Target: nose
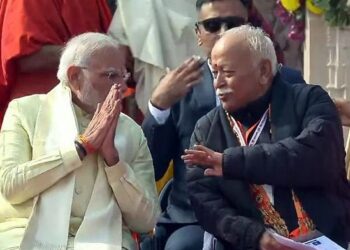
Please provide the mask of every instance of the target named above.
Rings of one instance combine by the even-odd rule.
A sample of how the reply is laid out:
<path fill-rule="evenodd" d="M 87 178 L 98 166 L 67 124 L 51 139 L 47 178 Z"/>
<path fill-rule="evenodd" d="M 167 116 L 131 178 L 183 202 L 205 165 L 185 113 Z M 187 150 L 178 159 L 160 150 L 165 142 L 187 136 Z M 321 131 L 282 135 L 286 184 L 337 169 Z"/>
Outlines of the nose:
<path fill-rule="evenodd" d="M 128 88 L 125 80 L 121 80 L 123 81 L 120 81 L 121 89 L 121 93 L 122 91 L 123 95 L 127 92 Z"/>
<path fill-rule="evenodd" d="M 220 36 L 226 31 L 228 30 L 227 24 L 223 23 L 221 26 L 219 34 L 220 34 Z"/>
<path fill-rule="evenodd" d="M 219 72 L 214 80 L 214 85 L 215 89 L 217 89 L 223 87 L 225 83 L 225 79 L 224 81 L 223 77 L 221 77 L 221 73 L 220 75 Z"/>

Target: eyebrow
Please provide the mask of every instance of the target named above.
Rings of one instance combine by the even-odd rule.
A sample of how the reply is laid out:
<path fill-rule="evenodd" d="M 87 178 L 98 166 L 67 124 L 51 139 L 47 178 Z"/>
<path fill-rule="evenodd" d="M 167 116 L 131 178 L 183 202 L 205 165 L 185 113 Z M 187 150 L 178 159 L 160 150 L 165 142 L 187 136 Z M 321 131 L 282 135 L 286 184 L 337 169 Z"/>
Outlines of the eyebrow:
<path fill-rule="evenodd" d="M 109 67 L 107 68 L 102 70 L 107 71 L 115 71 L 119 70 L 113 67 Z"/>

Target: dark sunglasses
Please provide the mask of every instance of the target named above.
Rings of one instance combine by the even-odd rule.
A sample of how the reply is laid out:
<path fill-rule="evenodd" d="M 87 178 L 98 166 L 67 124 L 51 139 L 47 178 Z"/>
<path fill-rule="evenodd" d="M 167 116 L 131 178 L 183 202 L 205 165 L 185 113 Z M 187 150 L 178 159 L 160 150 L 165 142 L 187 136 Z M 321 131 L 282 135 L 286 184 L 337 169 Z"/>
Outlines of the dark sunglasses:
<path fill-rule="evenodd" d="M 214 33 L 218 32 L 224 24 L 228 30 L 229 29 L 240 26 L 246 23 L 246 20 L 242 17 L 233 16 L 229 16 L 227 17 L 218 17 L 206 19 L 198 22 L 196 24 L 197 30 L 199 27 L 199 25 L 202 25 L 207 32 Z"/>

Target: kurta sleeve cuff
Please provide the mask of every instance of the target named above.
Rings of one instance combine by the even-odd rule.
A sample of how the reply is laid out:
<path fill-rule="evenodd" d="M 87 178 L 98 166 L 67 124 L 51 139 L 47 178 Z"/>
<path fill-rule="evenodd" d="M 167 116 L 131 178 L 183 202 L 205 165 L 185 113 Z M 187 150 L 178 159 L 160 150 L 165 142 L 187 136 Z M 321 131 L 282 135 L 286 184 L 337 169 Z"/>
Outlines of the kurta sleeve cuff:
<path fill-rule="evenodd" d="M 127 163 L 120 161 L 115 166 L 107 167 L 105 169 L 108 181 L 114 193 L 120 208 L 123 214 L 124 219 L 130 229 L 139 232 L 147 232 L 153 229 L 158 215 L 158 207 L 156 202 L 156 198 L 146 198 L 150 195 L 147 195 L 149 187 L 142 188 L 138 184 L 132 168 Z"/>
<path fill-rule="evenodd" d="M 68 170 L 66 171 L 69 172 L 72 170 L 73 170 L 82 165 L 82 161 L 80 159 L 74 143 L 73 141 L 71 144 L 63 146 L 60 147 L 60 152 L 62 159 L 64 168 Z"/>
<path fill-rule="evenodd" d="M 166 121 L 170 115 L 170 107 L 169 109 L 161 110 L 152 105 L 152 104 L 149 100 L 148 105 L 148 107 L 151 114 L 157 122 L 159 125 L 163 125 Z"/>

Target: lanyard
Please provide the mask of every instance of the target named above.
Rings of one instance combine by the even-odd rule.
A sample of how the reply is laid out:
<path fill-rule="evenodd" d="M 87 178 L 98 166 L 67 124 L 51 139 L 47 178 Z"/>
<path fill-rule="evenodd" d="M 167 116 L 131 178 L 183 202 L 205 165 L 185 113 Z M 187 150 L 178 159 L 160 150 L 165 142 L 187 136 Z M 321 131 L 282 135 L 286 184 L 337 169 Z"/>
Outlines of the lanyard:
<path fill-rule="evenodd" d="M 260 120 L 252 137 L 248 144 L 250 146 L 254 146 L 256 143 L 261 134 L 266 123 L 269 111 L 269 109 L 267 109 Z M 226 113 L 232 128 L 238 139 L 242 147 L 243 146 L 247 146 L 247 142 L 248 138 L 244 138 L 242 131 L 239 126 L 237 121 L 231 116 L 227 113 Z M 255 123 L 252 128 L 253 128 L 257 125 Z"/>
<path fill-rule="evenodd" d="M 273 207 L 267 196 L 267 194 L 263 187 L 259 185 L 252 184 L 251 189 L 258 202 L 259 209 L 261 210 L 264 215 L 264 219 L 265 223 L 271 226 L 278 232 L 282 235 L 293 238 L 298 236 L 303 235 L 309 232 L 315 228 L 315 226 L 312 221 L 306 213 L 301 204 L 299 200 L 292 189 L 292 194 L 294 205 L 296 210 L 299 227 L 291 232 L 288 231 L 285 221 L 281 218 L 279 214 Z M 248 129 L 245 137 L 243 136 L 243 132 L 238 122 L 231 116 L 226 111 L 226 115 L 235 134 L 241 146 L 254 146 L 261 134 L 266 123 L 270 108 L 268 108 L 263 115 L 259 122 Z M 256 126 L 256 129 L 250 141 L 248 143 L 248 138 L 249 134 Z"/>

